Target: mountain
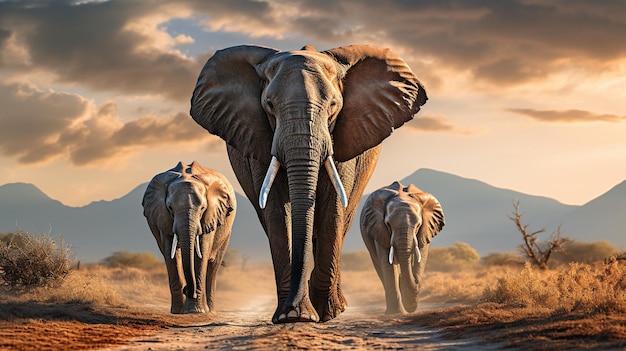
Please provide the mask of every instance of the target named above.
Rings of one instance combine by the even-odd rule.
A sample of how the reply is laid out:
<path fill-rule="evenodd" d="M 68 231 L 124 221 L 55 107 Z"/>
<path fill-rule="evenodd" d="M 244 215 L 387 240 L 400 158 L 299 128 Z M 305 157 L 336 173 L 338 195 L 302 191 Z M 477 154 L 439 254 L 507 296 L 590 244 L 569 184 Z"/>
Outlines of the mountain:
<path fill-rule="evenodd" d="M 524 223 L 529 223 L 532 230 L 546 228 L 546 236 L 562 222 L 562 235 L 582 241 L 594 241 L 607 240 L 619 248 L 626 248 L 626 237 L 618 228 L 626 227 L 626 180 L 601 196 L 582 206 L 567 205 L 546 197 L 528 195 L 511 190 L 494 187 L 483 182 L 429 169 L 421 169 L 399 181 L 406 185 L 412 183 L 435 196 L 441 202 L 446 218 L 446 224 L 441 233 L 433 239 L 433 246 L 448 246 L 460 241 L 468 243 L 482 255 L 494 252 L 512 252 L 521 242 L 521 238 L 509 216 L 514 210 L 513 203 L 518 200 Z M 54 237 L 60 236 L 65 244 L 69 244 L 77 259 L 92 262 L 101 260 L 116 251 L 127 250 L 133 252 L 149 251 L 160 254 L 144 217 L 141 202 L 147 183 L 140 185 L 121 198 L 109 201 L 98 201 L 82 207 L 69 207 L 56 200 L 50 198 L 32 184 L 13 183 L 0 186 L 0 232 L 5 233 L 15 231 L 19 228 L 32 233 L 49 233 Z M 229 247 L 245 255 L 254 261 L 270 261 L 269 244 L 251 204 L 245 196 L 237 194 L 238 210 Z M 360 208 L 369 194 L 364 194 L 356 217 L 342 247 L 345 252 L 365 249 L 359 230 Z"/>
<path fill-rule="evenodd" d="M 621 245 L 617 248 L 623 248 L 626 244 L 626 237 L 625 233 L 626 223 L 626 181 L 623 181 L 605 193 L 580 207 L 572 211 L 558 221 L 552 221 L 549 227 L 556 229 L 560 224 L 562 236 L 566 236 L 581 241 L 596 241 L 605 240 L 615 245 Z"/>

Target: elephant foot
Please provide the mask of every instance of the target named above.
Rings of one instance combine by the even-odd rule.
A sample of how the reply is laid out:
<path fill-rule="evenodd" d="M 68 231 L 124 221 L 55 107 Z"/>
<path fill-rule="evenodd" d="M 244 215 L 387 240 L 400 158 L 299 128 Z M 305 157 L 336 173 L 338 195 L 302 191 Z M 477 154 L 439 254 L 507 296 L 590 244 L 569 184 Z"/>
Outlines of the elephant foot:
<path fill-rule="evenodd" d="M 389 315 L 396 314 L 407 314 L 407 311 L 402 308 L 387 308 L 385 312 L 385 314 Z"/>
<path fill-rule="evenodd" d="M 341 314 L 347 308 L 347 302 L 339 286 L 337 288 L 326 293 L 324 293 L 312 288 L 311 294 L 311 298 L 317 312 L 320 317 L 321 322 L 325 322 L 335 318 Z"/>
<path fill-rule="evenodd" d="M 203 306 L 202 304 L 198 302 L 198 299 L 187 298 L 184 309 L 183 309 L 182 313 L 186 314 L 201 313 L 205 313 L 210 312 L 208 307 L 207 306 Z"/>
<path fill-rule="evenodd" d="M 177 297 L 172 297 L 170 312 L 170 313 L 175 314 L 180 314 L 184 313 L 185 302 L 185 298 L 181 296 Z"/>
<path fill-rule="evenodd" d="M 184 312 L 183 308 L 181 307 L 176 307 L 172 306 L 170 310 L 170 313 L 173 314 L 183 314 Z"/>
<path fill-rule="evenodd" d="M 319 317 L 317 313 L 309 301 L 303 302 L 297 306 L 284 307 L 280 313 L 275 313 L 272 322 L 275 324 L 285 323 L 306 322 L 319 322 Z"/>

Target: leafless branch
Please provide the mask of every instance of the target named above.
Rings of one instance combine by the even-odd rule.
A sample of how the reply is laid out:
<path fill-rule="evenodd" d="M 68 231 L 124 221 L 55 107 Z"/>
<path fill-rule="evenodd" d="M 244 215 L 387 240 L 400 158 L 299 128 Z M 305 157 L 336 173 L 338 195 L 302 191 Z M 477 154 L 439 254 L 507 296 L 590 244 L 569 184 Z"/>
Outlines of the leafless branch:
<path fill-rule="evenodd" d="M 552 253 L 558 251 L 563 250 L 564 245 L 572 240 L 565 237 L 561 238 L 561 226 L 559 226 L 555 232 L 552 232 L 544 248 L 539 244 L 538 234 L 545 232 L 545 228 L 532 232 L 528 230 L 529 225 L 522 223 L 523 214 L 520 212 L 519 199 L 513 204 L 514 208 L 514 212 L 508 217 L 514 222 L 525 243 L 519 246 L 520 250 L 535 264 L 542 269 L 546 269 L 548 267 L 547 263 Z"/>

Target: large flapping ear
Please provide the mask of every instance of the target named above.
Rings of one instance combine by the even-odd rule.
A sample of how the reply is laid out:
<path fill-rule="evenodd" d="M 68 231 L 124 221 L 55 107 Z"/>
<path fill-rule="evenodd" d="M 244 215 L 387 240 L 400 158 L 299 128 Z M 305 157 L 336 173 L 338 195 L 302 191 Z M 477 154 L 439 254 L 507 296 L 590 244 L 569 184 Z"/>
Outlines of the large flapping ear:
<path fill-rule="evenodd" d="M 179 177 L 184 169 L 184 165 L 179 162 L 177 166 L 167 171 L 154 176 L 148 185 L 143 197 L 142 204 L 144 210 L 144 214 L 153 233 L 159 241 L 162 233 L 172 237 L 173 219 L 168 210 L 166 205 L 167 189 L 170 182 Z"/>
<path fill-rule="evenodd" d="M 262 82 L 264 78 L 259 76 L 255 67 L 279 51 L 275 49 L 257 46 L 237 46 L 218 51 L 206 62 L 200 74 L 192 96 L 190 113 L 194 120 L 211 133 L 220 137 L 229 145 L 235 148 L 245 156 L 269 163 L 273 133 L 261 104 L 261 97 L 263 86 Z"/>
<path fill-rule="evenodd" d="M 225 218 L 233 214 L 236 207 L 236 201 L 234 191 L 231 185 L 225 177 L 216 171 L 202 167 L 200 164 L 194 161 L 191 165 L 192 176 L 205 184 L 206 188 L 206 192 L 207 208 L 201 219 L 202 233 L 210 233 L 218 227 L 224 224 Z"/>
<path fill-rule="evenodd" d="M 360 224 L 362 232 L 377 233 L 388 232 L 389 230 L 385 223 L 385 216 L 386 206 L 389 198 L 398 194 L 393 189 L 382 188 L 375 191 L 369 195 L 361 211 Z"/>
<path fill-rule="evenodd" d="M 324 52 L 334 58 L 346 71 L 343 83 L 343 107 L 338 116 L 333 133 L 335 158 L 339 161 L 346 161 L 377 145 L 390 135 L 394 129 L 399 127 L 413 118 L 427 99 L 425 89 L 406 63 L 390 50 L 371 46 L 355 45 L 332 49 Z"/>
<path fill-rule="evenodd" d="M 418 241 L 421 247 L 423 247 L 431 242 L 432 238 L 439 233 L 445 224 L 445 216 L 441 205 L 437 199 L 431 194 L 423 191 L 414 185 L 411 184 L 403 189 L 410 196 L 418 201 L 422 208 L 422 225 L 419 230 L 418 235 Z"/>

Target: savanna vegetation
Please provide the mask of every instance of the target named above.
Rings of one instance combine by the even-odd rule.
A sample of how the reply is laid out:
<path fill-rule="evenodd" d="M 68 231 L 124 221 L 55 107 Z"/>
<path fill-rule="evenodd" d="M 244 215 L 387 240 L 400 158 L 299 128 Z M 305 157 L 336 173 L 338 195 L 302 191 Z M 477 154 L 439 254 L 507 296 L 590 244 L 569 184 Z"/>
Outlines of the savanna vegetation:
<path fill-rule="evenodd" d="M 571 242 L 562 250 L 553 254 L 548 268 L 542 270 L 522 253 L 495 253 L 482 257 L 467 243 L 458 242 L 448 247 L 431 247 L 421 292 L 418 312 L 402 318 L 394 318 L 393 322 L 441 330 L 447 337 L 458 338 L 478 337 L 485 342 L 498 343 L 503 347 L 552 350 L 578 348 L 613 348 L 626 346 L 626 262 L 615 247 L 606 242 L 584 243 Z M 125 343 L 131 338 L 147 334 L 157 329 L 171 327 L 166 271 L 162 260 L 149 253 L 117 252 L 98 263 L 83 264 L 78 267 L 67 247 L 47 236 L 38 236 L 21 233 L 0 236 L 0 349 L 36 349 L 44 345 L 51 345 L 49 349 L 90 349 Z M 247 257 L 233 250 L 228 254 L 218 280 L 218 310 L 239 310 L 243 301 L 254 301 L 270 315 L 274 302 L 274 280 L 271 264 L 250 264 Z M 383 290 L 366 251 L 344 253 L 342 257 L 342 286 L 351 307 L 373 309 L 373 313 L 384 313 L 385 306 Z M 23 277 L 12 273 L 20 267 L 28 267 Z"/>

